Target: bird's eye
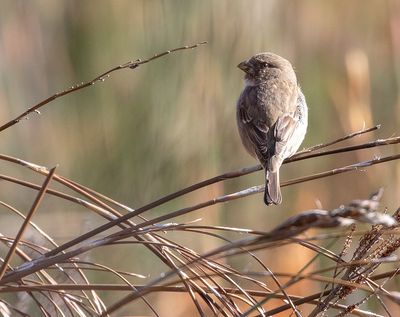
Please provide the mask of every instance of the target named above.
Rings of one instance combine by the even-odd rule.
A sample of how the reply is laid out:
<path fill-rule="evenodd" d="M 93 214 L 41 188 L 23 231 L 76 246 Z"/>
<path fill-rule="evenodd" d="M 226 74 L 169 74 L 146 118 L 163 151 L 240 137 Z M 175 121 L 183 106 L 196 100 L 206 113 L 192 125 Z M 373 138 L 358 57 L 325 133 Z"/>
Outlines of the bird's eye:
<path fill-rule="evenodd" d="M 260 63 L 263 68 L 268 68 L 266 67 L 271 68 L 279 68 L 274 64 L 269 62 L 265 62 L 264 61 L 260 62 Z"/>

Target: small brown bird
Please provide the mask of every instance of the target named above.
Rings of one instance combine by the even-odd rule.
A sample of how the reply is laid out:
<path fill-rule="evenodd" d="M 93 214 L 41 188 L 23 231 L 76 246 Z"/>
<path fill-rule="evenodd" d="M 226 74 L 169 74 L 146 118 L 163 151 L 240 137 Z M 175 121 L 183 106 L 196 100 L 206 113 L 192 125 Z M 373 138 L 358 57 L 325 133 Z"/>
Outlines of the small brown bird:
<path fill-rule="evenodd" d="M 245 72 L 245 86 L 237 102 L 237 123 L 242 142 L 248 153 L 258 159 L 265 171 L 266 182 L 265 187 L 264 201 L 266 205 L 278 204 L 282 202 L 279 180 L 279 170 L 285 158 L 292 156 L 297 150 L 303 141 L 307 128 L 308 117 L 306 101 L 298 85 L 296 76 L 292 66 L 289 61 L 273 53 L 260 53 L 240 63 L 238 67 Z"/>

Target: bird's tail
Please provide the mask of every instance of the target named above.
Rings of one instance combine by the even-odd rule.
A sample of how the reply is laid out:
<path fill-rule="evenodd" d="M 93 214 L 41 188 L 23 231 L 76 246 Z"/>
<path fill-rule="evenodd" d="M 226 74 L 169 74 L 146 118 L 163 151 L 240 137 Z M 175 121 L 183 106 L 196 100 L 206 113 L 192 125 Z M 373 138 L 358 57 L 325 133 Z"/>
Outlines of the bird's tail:
<path fill-rule="evenodd" d="M 276 172 L 272 172 L 267 170 L 265 172 L 265 180 L 266 178 L 265 186 L 264 201 L 266 205 L 276 204 L 275 205 L 281 204 L 282 200 L 282 197 L 280 189 L 279 174 L 279 169 L 277 169 Z"/>

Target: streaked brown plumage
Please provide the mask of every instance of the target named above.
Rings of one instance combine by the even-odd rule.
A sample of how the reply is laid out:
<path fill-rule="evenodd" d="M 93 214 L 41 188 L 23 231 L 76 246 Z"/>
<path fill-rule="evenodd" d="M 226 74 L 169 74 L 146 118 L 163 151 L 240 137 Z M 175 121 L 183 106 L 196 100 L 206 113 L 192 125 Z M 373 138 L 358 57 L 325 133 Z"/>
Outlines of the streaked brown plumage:
<path fill-rule="evenodd" d="M 281 203 L 282 199 L 279 182 L 279 169 L 285 158 L 289 157 L 295 153 L 304 139 L 307 127 L 307 107 L 304 96 L 298 86 L 295 73 L 289 61 L 273 53 L 260 53 L 241 63 L 237 66 L 245 72 L 245 86 L 237 103 L 237 119 L 238 129 L 244 146 L 248 152 L 259 160 L 265 171 L 266 182 L 264 200 L 267 205 Z"/>

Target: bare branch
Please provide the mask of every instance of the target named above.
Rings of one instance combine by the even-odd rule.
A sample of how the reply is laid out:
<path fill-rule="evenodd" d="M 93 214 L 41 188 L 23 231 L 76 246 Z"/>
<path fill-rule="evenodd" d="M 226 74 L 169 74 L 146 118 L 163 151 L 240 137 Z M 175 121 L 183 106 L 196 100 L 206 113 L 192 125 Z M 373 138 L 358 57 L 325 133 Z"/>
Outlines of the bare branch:
<path fill-rule="evenodd" d="M 8 122 L 0 126 L 0 132 L 18 123 L 32 113 L 35 112 L 39 113 L 40 108 L 54 100 L 69 94 L 93 85 L 99 82 L 103 82 L 107 78 L 109 78 L 110 74 L 116 71 L 128 68 L 130 69 L 134 69 L 142 65 L 159 58 L 172 53 L 183 50 L 193 49 L 198 47 L 198 46 L 206 44 L 208 42 L 202 42 L 192 45 L 188 46 L 184 46 L 176 48 L 162 52 L 144 60 L 138 59 L 134 61 L 130 61 L 110 69 L 97 76 L 93 79 L 85 83 L 78 84 L 60 92 L 58 92 L 51 96 L 45 99 L 31 107 L 15 118 Z"/>
<path fill-rule="evenodd" d="M 2 278 L 12 257 L 23 234 L 34 214 L 40 204 L 48 186 L 55 172 L 56 166 L 50 170 L 50 171 L 43 184 L 30 210 L 19 230 L 19 231 L 12 244 L 0 269 L 0 286 L 2 283 Z"/>

